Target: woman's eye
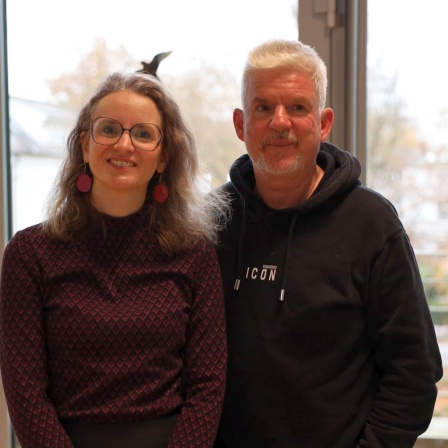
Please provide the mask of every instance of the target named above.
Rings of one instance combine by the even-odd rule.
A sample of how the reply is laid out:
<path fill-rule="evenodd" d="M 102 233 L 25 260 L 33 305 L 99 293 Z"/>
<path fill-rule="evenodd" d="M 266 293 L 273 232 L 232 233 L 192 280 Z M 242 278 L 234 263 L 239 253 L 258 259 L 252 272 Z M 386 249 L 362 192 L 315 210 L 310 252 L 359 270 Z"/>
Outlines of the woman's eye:
<path fill-rule="evenodd" d="M 140 131 L 137 135 L 137 137 L 143 139 L 147 139 L 151 137 L 149 133 L 145 131 Z"/>
<path fill-rule="evenodd" d="M 114 127 L 110 126 L 105 126 L 102 131 L 103 134 L 108 135 L 115 135 L 117 132 Z"/>
<path fill-rule="evenodd" d="M 151 141 L 157 139 L 157 134 L 155 128 L 151 127 L 140 126 L 138 127 L 133 129 L 133 130 L 132 134 L 134 138 L 140 141 Z"/>

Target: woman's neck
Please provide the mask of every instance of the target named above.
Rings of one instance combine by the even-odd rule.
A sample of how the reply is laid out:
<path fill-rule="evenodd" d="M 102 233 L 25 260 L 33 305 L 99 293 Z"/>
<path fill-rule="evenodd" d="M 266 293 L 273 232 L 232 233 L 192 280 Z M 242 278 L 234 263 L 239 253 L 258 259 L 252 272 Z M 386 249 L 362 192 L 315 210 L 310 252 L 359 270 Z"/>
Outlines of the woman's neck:
<path fill-rule="evenodd" d="M 140 197 L 136 195 L 132 195 L 128 192 L 124 193 L 117 192 L 116 194 L 108 195 L 106 199 L 100 195 L 96 195 L 94 191 L 92 191 L 92 205 L 100 212 L 113 217 L 124 217 L 132 214 L 140 210 L 144 203 L 146 197 Z"/>

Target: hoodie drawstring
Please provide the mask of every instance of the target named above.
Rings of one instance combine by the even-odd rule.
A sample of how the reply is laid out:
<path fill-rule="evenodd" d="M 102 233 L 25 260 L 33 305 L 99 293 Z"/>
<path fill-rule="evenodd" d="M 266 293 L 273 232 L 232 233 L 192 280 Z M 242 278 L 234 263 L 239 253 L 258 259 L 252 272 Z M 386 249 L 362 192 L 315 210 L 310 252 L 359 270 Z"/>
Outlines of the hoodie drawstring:
<path fill-rule="evenodd" d="M 246 199 L 242 197 L 243 211 L 242 224 L 240 236 L 239 240 L 238 253 L 237 276 L 234 286 L 234 291 L 238 291 L 240 284 L 242 275 L 243 267 L 243 260 L 244 246 L 246 230 L 246 215 L 247 217 L 246 208 Z"/>
<path fill-rule="evenodd" d="M 282 303 L 284 300 L 286 286 L 286 282 L 287 272 L 289 264 L 289 256 L 292 238 L 293 232 L 298 215 L 298 212 L 294 213 L 289 229 L 287 244 L 285 250 L 283 268 L 280 295 L 279 299 Z"/>

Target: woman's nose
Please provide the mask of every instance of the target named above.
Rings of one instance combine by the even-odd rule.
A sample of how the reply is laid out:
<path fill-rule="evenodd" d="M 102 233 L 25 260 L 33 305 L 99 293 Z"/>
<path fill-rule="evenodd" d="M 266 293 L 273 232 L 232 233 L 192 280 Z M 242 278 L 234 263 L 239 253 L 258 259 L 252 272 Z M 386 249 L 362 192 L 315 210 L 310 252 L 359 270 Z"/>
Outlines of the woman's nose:
<path fill-rule="evenodd" d="M 128 151 L 132 150 L 133 151 L 135 149 L 132 141 L 130 131 L 126 128 L 123 132 L 121 136 L 115 145 L 118 149 L 122 149 Z"/>

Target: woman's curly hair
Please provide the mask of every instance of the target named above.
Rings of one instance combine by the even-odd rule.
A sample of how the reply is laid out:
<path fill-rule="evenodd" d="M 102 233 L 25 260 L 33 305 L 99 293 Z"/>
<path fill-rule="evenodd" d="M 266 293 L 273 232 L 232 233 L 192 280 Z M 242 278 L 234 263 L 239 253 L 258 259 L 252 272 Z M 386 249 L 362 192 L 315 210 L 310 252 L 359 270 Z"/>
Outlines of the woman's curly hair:
<path fill-rule="evenodd" d="M 169 199 L 164 203 L 152 202 L 148 230 L 154 235 L 159 246 L 166 254 L 170 255 L 191 245 L 204 236 L 216 243 L 217 233 L 226 223 L 229 217 L 230 209 L 226 198 L 221 191 L 204 192 L 199 185 L 200 173 L 198 159 L 194 137 L 184 121 L 177 104 L 165 87 L 153 76 L 140 73 L 125 74 L 113 73 L 106 78 L 80 112 L 76 123 L 67 140 L 67 153 L 48 203 L 48 218 L 43 227 L 45 232 L 58 239 L 67 240 L 86 229 L 92 219 L 100 219 L 100 214 L 93 207 L 90 193 L 80 193 L 75 186 L 77 177 L 84 171 L 85 167 L 83 159 L 81 135 L 89 129 L 96 105 L 104 97 L 115 92 L 128 90 L 151 99 L 156 105 L 162 116 L 163 148 L 168 154 L 168 164 L 163 174 L 163 178 L 170 191 Z M 155 174 L 148 187 L 147 197 L 151 197 L 156 175 Z"/>

